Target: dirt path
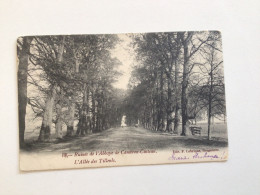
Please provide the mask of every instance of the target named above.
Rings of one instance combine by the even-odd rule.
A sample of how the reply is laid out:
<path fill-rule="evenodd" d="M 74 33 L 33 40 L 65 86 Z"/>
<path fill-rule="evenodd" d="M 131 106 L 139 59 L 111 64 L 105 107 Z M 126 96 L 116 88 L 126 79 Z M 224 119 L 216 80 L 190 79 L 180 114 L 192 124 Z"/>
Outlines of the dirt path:
<path fill-rule="evenodd" d="M 176 149 L 180 148 L 195 149 L 210 149 L 220 147 L 227 147 L 227 141 L 209 141 L 204 137 L 197 136 L 191 137 L 185 137 L 173 135 L 168 133 L 154 132 L 142 128 L 128 127 L 123 128 L 119 127 L 120 128 L 112 128 L 102 132 L 88 135 L 71 139 L 63 140 L 53 143 L 36 143 L 31 146 L 29 150 L 40 152 L 45 152 L 78 151 L 94 151 L 101 150 L 112 151 L 117 149 L 124 150 L 129 150 L 152 149 L 158 150 L 165 149 Z"/>

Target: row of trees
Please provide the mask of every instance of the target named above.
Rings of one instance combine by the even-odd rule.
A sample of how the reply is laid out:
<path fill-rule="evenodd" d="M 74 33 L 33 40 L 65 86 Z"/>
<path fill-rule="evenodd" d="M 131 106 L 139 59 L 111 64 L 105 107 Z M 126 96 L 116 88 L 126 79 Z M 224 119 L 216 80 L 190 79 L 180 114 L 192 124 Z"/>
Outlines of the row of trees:
<path fill-rule="evenodd" d="M 51 129 L 54 123 L 55 125 L 56 138 L 63 138 L 62 126 L 67 125 L 66 136 L 72 136 L 74 133 L 74 122 L 78 121 L 76 134 L 81 135 L 102 130 L 116 125 L 120 125 L 122 114 L 120 103 L 123 99 L 122 92 L 118 89 L 113 88 L 112 84 L 120 74 L 115 68 L 121 63 L 115 58 L 111 57 L 111 49 L 113 49 L 119 40 L 116 35 L 83 35 L 81 36 L 54 36 L 22 37 L 18 39 L 17 50 L 19 66 L 18 71 L 18 90 L 19 112 L 19 123 L 20 145 L 24 145 L 25 122 L 26 106 L 29 105 L 33 111 L 36 118 L 41 118 L 42 122 L 38 139 L 40 141 L 46 141 L 50 140 L 51 134 Z"/>
<path fill-rule="evenodd" d="M 130 87 L 129 96 L 125 101 L 125 107 L 128 124 L 137 123 L 138 120 L 145 128 L 163 131 L 171 131 L 185 135 L 190 132 L 187 129 L 187 122 L 191 119 L 195 120 L 199 119 L 206 114 L 208 119 L 208 136 L 210 139 L 210 126 L 212 117 L 218 117 L 225 118 L 225 101 L 223 71 L 222 53 L 221 48 L 221 37 L 220 32 L 187 32 L 165 33 L 153 33 L 133 35 L 133 43 L 136 53 L 136 62 L 129 86 Z M 182 125 L 181 132 L 178 132 L 180 121 Z"/>

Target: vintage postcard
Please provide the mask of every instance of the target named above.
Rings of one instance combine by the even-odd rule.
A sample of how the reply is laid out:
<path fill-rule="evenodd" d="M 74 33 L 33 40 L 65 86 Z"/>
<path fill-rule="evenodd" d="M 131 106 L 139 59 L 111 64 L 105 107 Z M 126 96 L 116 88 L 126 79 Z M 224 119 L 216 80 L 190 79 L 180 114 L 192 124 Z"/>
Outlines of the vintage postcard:
<path fill-rule="evenodd" d="M 225 88 L 223 67 L 221 33 L 217 31 L 192 31 L 188 32 L 175 32 L 112 34 L 78 35 L 26 36 L 17 38 L 18 88 L 20 155 L 20 171 L 83 168 L 134 165 L 169 164 L 178 163 L 224 161 L 228 159 L 228 143 L 226 117 Z"/>

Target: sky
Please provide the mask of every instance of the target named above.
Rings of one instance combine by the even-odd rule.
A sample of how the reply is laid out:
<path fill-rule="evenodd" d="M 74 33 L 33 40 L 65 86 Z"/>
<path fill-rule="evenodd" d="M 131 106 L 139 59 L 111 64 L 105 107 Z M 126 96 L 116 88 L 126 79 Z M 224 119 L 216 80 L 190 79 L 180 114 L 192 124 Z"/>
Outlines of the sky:
<path fill-rule="evenodd" d="M 114 82 L 114 87 L 122 89 L 127 89 L 128 83 L 131 76 L 132 66 L 134 62 L 134 51 L 132 47 L 130 46 L 131 40 L 131 38 L 127 35 L 129 34 L 118 34 L 120 41 L 116 47 L 111 51 L 112 57 L 114 57 L 121 61 L 122 65 L 119 66 L 118 69 L 122 74 L 118 79 L 118 80 L 115 84 Z"/>

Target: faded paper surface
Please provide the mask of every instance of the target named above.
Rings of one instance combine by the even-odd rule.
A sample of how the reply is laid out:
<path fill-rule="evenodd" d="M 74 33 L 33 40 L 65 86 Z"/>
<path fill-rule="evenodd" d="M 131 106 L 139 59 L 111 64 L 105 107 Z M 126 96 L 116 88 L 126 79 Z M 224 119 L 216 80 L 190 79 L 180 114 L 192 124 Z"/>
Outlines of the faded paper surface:
<path fill-rule="evenodd" d="M 57 154 L 35 154 L 22 153 L 20 156 L 20 170 L 23 171 L 48 170 L 55 169 L 64 169 L 81 168 L 88 167 L 92 168 L 97 167 L 122 166 L 133 165 L 143 165 L 166 164 L 177 163 L 200 162 L 206 162 L 223 161 L 227 160 L 228 156 L 227 150 L 223 149 L 216 149 L 212 151 L 208 150 L 196 150 L 188 149 L 186 150 L 160 151 L 152 150 L 151 153 L 147 152 L 150 150 L 130 151 L 121 150 L 109 151 L 78 152 L 73 152 Z"/>
<path fill-rule="evenodd" d="M 19 37 L 17 42 L 18 68 L 19 133 L 20 141 L 20 171 L 27 171 L 92 167 L 163 164 L 194 162 L 226 161 L 228 157 L 228 149 L 226 114 L 221 35 L 218 31 L 194 32 L 139 33 L 132 34 L 38 36 Z"/>

